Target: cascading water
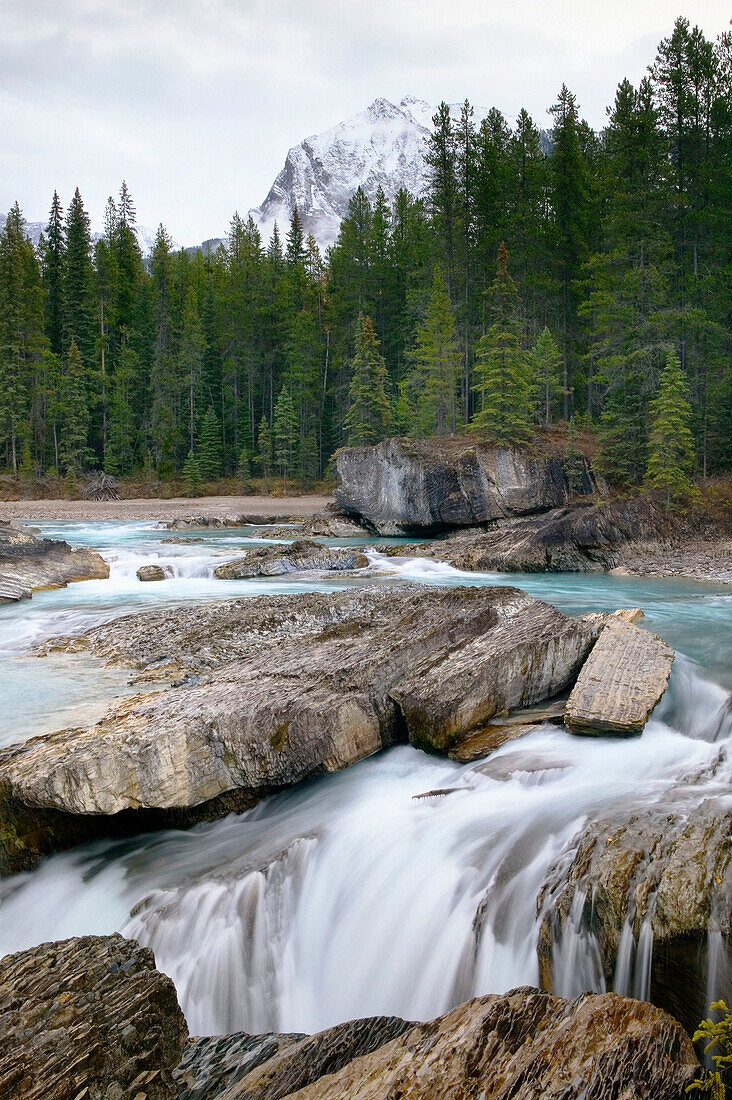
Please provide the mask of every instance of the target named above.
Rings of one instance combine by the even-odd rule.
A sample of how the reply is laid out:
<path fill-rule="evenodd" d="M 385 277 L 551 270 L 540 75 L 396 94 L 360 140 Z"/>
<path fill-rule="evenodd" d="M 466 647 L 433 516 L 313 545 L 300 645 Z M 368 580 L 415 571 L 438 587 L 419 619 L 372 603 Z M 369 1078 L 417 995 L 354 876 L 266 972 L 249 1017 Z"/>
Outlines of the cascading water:
<path fill-rule="evenodd" d="M 485 761 L 463 766 L 399 746 L 343 772 L 268 799 L 249 812 L 189 830 L 90 845 L 47 859 L 36 871 L 0 882 L 0 953 L 64 935 L 120 931 L 152 947 L 159 966 L 173 977 L 192 1032 L 315 1030 L 348 1018 L 381 1013 L 428 1019 L 472 995 L 538 982 L 537 946 L 540 924 L 535 901 L 550 869 L 570 855 L 585 824 L 622 799 L 648 806 L 685 775 L 698 776 L 715 760 L 731 729 L 723 720 L 727 691 L 700 675 L 695 661 L 679 658 L 674 666 L 670 690 L 641 737 L 623 741 L 576 738 L 549 724 L 503 747 Z M 400 575 L 430 583 L 515 583 L 571 611 L 642 604 L 663 624 L 669 602 L 687 598 L 685 587 L 615 579 L 461 575 L 444 564 L 406 559 L 398 561 Z M 588 895 L 579 890 L 554 957 L 558 991 L 569 995 L 605 986 L 597 942 L 582 921 Z M 649 919 L 635 945 L 630 921 L 623 933 L 614 984 L 625 992 L 647 996 L 653 944 Z M 200 581 L 223 595 L 299 590 L 290 583 Z M 717 988 L 725 953 L 721 934 L 710 933 L 710 984 Z M 694 794 L 716 798 L 729 781 L 728 769 Z M 699 622 L 706 590 L 697 585 L 698 606 L 690 617 Z M 688 640 L 676 617 L 678 647 Z M 723 637 L 712 611 L 708 630 Z M 313 579 L 298 588 L 328 588 Z M 174 579 L 149 588 L 185 583 Z"/>

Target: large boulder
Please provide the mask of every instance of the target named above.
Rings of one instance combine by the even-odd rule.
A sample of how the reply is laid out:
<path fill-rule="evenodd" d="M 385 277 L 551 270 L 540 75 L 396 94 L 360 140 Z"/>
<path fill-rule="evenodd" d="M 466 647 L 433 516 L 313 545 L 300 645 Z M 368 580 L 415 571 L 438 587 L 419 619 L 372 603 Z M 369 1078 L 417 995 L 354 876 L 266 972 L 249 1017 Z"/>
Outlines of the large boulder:
<path fill-rule="evenodd" d="M 542 512 L 565 505 L 572 495 L 563 456 L 539 457 L 519 448 L 479 444 L 464 438 L 422 440 L 390 439 L 375 446 L 344 449 L 337 453 L 336 464 L 341 483 L 335 492 L 336 504 L 346 513 L 382 535 L 423 534 L 476 526 L 507 517 Z M 592 492 L 595 488 L 588 469 L 583 470 L 579 491 Z"/>
<path fill-rule="evenodd" d="M 69 582 L 109 577 L 109 566 L 96 551 L 89 549 L 72 549 L 66 541 L 38 538 L 13 522 L 0 521 L 0 604 L 30 597 L 32 590 L 65 586 Z"/>
<path fill-rule="evenodd" d="M 565 727 L 574 734 L 598 734 L 629 735 L 641 733 L 651 712 L 665 692 L 674 658 L 674 650 L 656 635 L 617 617 L 602 629 L 597 643 L 583 667 L 567 702 L 565 713 Z"/>
<path fill-rule="evenodd" d="M 368 566 L 368 558 L 358 549 L 333 549 L 310 540 L 298 540 L 288 545 L 277 545 L 253 549 L 244 557 L 222 564 L 215 569 L 215 576 L 220 579 L 240 579 L 264 576 L 280 576 L 299 572 L 330 571 L 350 571 Z"/>
<path fill-rule="evenodd" d="M 132 616 L 92 631 L 86 640 L 95 654 L 138 666 L 143 674 L 178 679 L 179 686 L 119 701 L 98 725 L 39 737 L 0 752 L 0 866 L 5 872 L 27 866 L 42 852 L 71 843 L 99 828 L 99 816 L 144 810 L 166 811 L 202 807 L 211 814 L 211 802 L 236 790 L 247 802 L 320 773 L 337 771 L 401 739 L 433 751 L 446 752 L 495 715 L 541 701 L 571 685 L 596 638 L 598 628 L 585 620 L 572 619 L 515 587 L 431 589 L 407 586 L 396 591 L 373 588 L 334 593 L 259 598 Z"/>
<path fill-rule="evenodd" d="M 7 1100 L 80 1100 L 177 1100 L 177 1091 L 172 1074 L 182 1057 L 187 1030 L 172 981 L 156 970 L 152 951 L 118 935 L 106 937 L 90 936 L 41 945 L 0 959 L 0 1095 Z"/>
<path fill-rule="evenodd" d="M 642 992 L 679 1019 L 690 1033 L 708 1012 L 712 998 L 731 995 L 732 961 L 730 942 L 732 903 L 732 814 L 723 797 L 700 801 L 695 784 L 675 788 L 658 804 L 644 809 L 630 804 L 618 806 L 587 826 L 549 873 L 536 903 L 542 918 L 538 952 L 543 987 L 560 991 L 572 974 L 563 973 L 563 960 L 571 959 L 572 971 L 578 962 L 571 945 L 585 938 L 600 963 L 607 986 L 624 986 Z M 642 935 L 653 951 L 645 961 L 651 968 L 643 979 Z M 624 967 L 620 954 L 624 937 L 626 942 Z M 704 777 L 705 784 L 714 779 L 713 773 Z M 569 951 L 562 949 L 569 936 Z"/>
<path fill-rule="evenodd" d="M 220 1093 L 205 1089 L 205 1078 L 198 1093 L 182 1090 L 181 1100 L 315 1100 L 469 1100 L 536 1100 L 537 1096 L 551 1100 L 683 1100 L 688 1084 L 704 1077 L 688 1037 L 676 1021 L 651 1005 L 616 996 L 586 994 L 571 1002 L 526 987 L 502 995 L 477 998 L 430 1022 L 413 1025 L 388 1020 L 356 1021 L 286 1045 Z"/>

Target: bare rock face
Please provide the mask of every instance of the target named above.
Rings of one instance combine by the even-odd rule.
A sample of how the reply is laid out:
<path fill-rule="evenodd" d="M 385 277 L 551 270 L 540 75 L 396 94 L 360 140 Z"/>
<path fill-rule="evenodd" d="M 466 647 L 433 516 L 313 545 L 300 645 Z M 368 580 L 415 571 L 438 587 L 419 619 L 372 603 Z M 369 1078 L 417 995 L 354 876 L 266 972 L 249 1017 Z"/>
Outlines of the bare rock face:
<path fill-rule="evenodd" d="M 534 457 L 519 448 L 482 445 L 466 439 L 434 439 L 419 441 L 392 438 L 375 446 L 339 450 L 336 461 L 341 484 L 335 491 L 336 504 L 347 514 L 381 535 L 425 534 L 485 524 L 506 517 L 542 512 L 565 505 L 571 494 L 562 457 Z M 581 488 L 585 493 L 595 491 L 591 475 L 585 471 Z"/>
<path fill-rule="evenodd" d="M 594 938 L 608 986 L 617 981 L 618 956 L 623 930 L 627 925 L 637 946 L 644 923 L 653 936 L 650 1000 L 678 1017 L 690 1034 L 708 1011 L 710 998 L 730 995 L 732 975 L 730 944 L 732 901 L 732 814 L 722 798 L 700 801 L 693 786 L 674 789 L 660 804 L 642 810 L 635 806 L 621 806 L 588 825 L 579 838 L 569 866 L 562 860 L 550 873 L 538 899 L 538 910 L 543 913 L 539 951 L 542 986 L 556 988 L 559 947 L 569 925 L 577 921 L 576 898 L 583 902 L 579 919 L 582 930 Z M 710 943 L 718 956 L 710 959 Z"/>
<path fill-rule="evenodd" d="M 143 565 L 139 567 L 136 574 L 139 580 L 145 582 L 151 582 L 164 580 L 171 575 L 170 567 L 166 572 L 166 567 L 156 564 Z"/>
<path fill-rule="evenodd" d="M 401 739 L 435 751 L 447 751 L 497 713 L 530 704 L 560 692 L 573 682 L 596 637 L 596 629 L 510 587 L 427 590 L 410 586 L 387 592 L 372 588 L 338 593 L 256 598 L 134 616 L 91 632 L 87 641 L 95 653 L 171 677 L 171 670 L 181 675 L 180 686 L 120 701 L 98 725 L 36 738 L 0 752 L 0 867 L 6 871 L 31 865 L 35 854 L 74 842 L 70 832 L 43 814 L 70 815 L 82 837 L 88 815 L 117 815 L 124 811 L 184 809 L 201 806 L 234 791 L 251 800 L 315 775 L 339 770 Z"/>
<path fill-rule="evenodd" d="M 182 1057 L 187 1031 L 171 980 L 156 970 L 152 951 L 118 935 L 106 937 L 82 937 L 43 945 L 0 959 L 0 1097 L 33 1100 L 175 1100 L 177 1093 L 172 1073 Z"/>
<path fill-rule="evenodd" d="M 254 549 L 244 557 L 223 564 L 215 569 L 215 576 L 220 579 L 239 579 L 263 576 L 279 576 L 299 572 L 330 571 L 347 571 L 367 567 L 369 563 L 365 555 L 358 549 L 340 550 L 331 548 L 309 540 L 298 540 L 286 546 L 279 545 Z"/>
<path fill-rule="evenodd" d="M 30 597 L 32 590 L 64 586 L 69 582 L 109 577 L 109 566 L 96 551 L 89 549 L 72 549 L 65 541 L 37 538 L 12 522 L 0 521 L 0 604 Z"/>
<path fill-rule="evenodd" d="M 615 618 L 604 627 L 592 652 L 583 667 L 568 700 L 565 712 L 565 726 L 571 732 L 577 734 L 595 734 L 632 735 L 642 732 L 650 714 L 666 690 L 674 656 L 673 649 L 658 637 L 620 618 Z"/>
<path fill-rule="evenodd" d="M 688 1083 L 704 1075 L 688 1038 L 674 1019 L 651 1005 L 615 996 L 587 994 L 571 1002 L 525 987 L 500 996 L 489 996 L 469 1001 L 436 1020 L 414 1026 L 390 1040 L 385 1035 L 373 1050 L 342 1059 L 346 1064 L 300 1065 L 300 1077 L 294 1072 L 300 1058 L 314 1059 L 307 1044 L 333 1042 L 335 1028 L 288 1047 L 219 1095 L 221 1100 L 340 1100 L 383 1100 L 398 1097 L 402 1100 L 537 1100 L 606 1100 L 611 1097 L 639 1100 L 682 1100 Z M 367 1021 L 341 1026 L 355 1030 Z"/>

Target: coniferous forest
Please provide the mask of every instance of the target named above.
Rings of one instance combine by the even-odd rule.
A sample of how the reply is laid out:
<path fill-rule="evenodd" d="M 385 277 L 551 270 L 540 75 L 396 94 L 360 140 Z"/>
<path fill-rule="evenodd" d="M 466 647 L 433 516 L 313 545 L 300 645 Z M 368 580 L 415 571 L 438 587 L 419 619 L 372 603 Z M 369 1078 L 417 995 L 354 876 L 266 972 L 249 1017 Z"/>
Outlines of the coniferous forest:
<path fill-rule="evenodd" d="M 732 468 L 732 34 L 713 42 L 680 18 L 638 87 L 622 80 L 601 133 L 586 124 L 573 92 L 563 85 L 552 108 L 549 142 L 525 110 L 511 126 L 496 107 L 479 120 L 467 101 L 457 117 L 442 103 L 427 152 L 429 196 L 418 200 L 402 190 L 391 207 L 380 193 L 372 205 L 359 188 L 335 245 L 323 256 L 295 213 L 287 235 L 263 242 L 254 223 L 234 214 L 225 244 L 213 254 L 173 250 L 163 225 L 145 263 L 135 235 L 135 205 L 126 185 L 108 202 L 103 237 L 92 246 L 89 217 L 78 189 L 66 204 L 54 193 L 46 232 L 37 251 L 25 236 L 22 212 L 16 203 L 0 236 L 0 468 L 37 476 L 52 473 L 72 478 L 94 468 L 122 476 L 147 469 L 161 479 L 182 474 L 191 486 L 235 473 L 246 487 L 252 475 L 313 486 L 324 474 L 335 449 L 400 434 L 418 437 L 467 433 L 495 442 L 528 442 L 558 423 L 592 438 L 596 466 L 615 486 L 658 486 L 671 493 Z"/>

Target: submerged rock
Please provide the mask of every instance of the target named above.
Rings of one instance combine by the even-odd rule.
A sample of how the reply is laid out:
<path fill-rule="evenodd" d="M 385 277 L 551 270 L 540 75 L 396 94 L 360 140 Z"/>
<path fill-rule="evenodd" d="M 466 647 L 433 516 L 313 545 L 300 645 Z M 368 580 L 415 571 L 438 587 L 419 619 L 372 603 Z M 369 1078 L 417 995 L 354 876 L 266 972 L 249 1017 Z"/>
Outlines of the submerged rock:
<path fill-rule="evenodd" d="M 597 734 L 630 735 L 642 732 L 650 714 L 666 690 L 674 656 L 674 650 L 656 635 L 637 627 L 619 616 L 611 620 L 602 630 L 596 645 L 582 669 L 568 700 L 565 712 L 565 726 L 571 732 L 577 734 Z"/>
<path fill-rule="evenodd" d="M 138 579 L 145 582 L 161 581 L 172 575 L 172 571 L 169 566 L 165 567 L 158 564 L 147 564 L 139 567 L 136 574 Z"/>
<path fill-rule="evenodd" d="M 213 571 L 218 579 L 239 579 L 263 576 L 279 576 L 297 572 L 326 571 L 347 571 L 368 567 L 368 558 L 358 549 L 333 549 L 310 540 L 298 540 L 286 546 L 269 546 L 251 550 L 246 556 L 220 565 Z"/>
<path fill-rule="evenodd" d="M 421 534 L 484 524 L 505 517 L 546 511 L 566 504 L 572 494 L 562 456 L 548 457 L 533 456 L 521 448 L 486 445 L 462 438 L 421 440 L 389 439 L 374 447 L 346 448 L 338 452 L 336 462 L 341 484 L 335 491 L 336 502 L 342 511 L 382 535 Z M 588 469 L 583 470 L 581 492 L 590 493 L 596 489 Z"/>
<path fill-rule="evenodd" d="M 120 1100 L 143 1097 L 147 1100 L 176 1100 L 177 1092 L 172 1073 L 182 1057 L 187 1030 L 172 981 L 156 970 L 152 951 L 118 935 L 105 937 L 89 936 L 41 945 L 0 959 L 0 1095 L 8 1100 L 15 1097 L 25 1100 Z"/>
<path fill-rule="evenodd" d="M 8 522 L 0 521 L 0 604 L 30 597 L 32 590 L 65 586 L 69 582 L 109 577 L 109 566 L 96 551 L 89 549 L 73 549 L 64 541 L 38 538 L 24 530 L 12 521 Z"/>
<path fill-rule="evenodd" d="M 37 738 L 0 752 L 0 866 L 5 872 L 31 865 L 40 853 L 75 842 L 101 828 L 98 816 L 133 811 L 201 808 L 201 816 L 211 816 L 211 802 L 235 791 L 246 803 L 317 774 L 339 770 L 401 739 L 434 751 L 447 751 L 495 715 L 554 696 L 573 682 L 596 637 L 597 630 L 512 587 L 425 590 L 412 586 L 389 591 L 371 588 L 338 593 L 256 598 L 133 616 L 91 631 L 87 640 L 94 653 L 170 676 L 172 670 L 194 677 L 195 682 L 118 702 L 98 725 Z M 224 801 L 219 813 L 233 808 Z"/>

